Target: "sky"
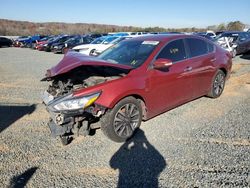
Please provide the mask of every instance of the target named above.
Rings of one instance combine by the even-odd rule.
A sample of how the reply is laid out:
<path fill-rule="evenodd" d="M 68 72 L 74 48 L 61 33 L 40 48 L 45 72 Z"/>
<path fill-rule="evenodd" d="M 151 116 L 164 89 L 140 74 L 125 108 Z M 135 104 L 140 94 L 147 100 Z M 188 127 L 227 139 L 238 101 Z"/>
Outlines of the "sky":
<path fill-rule="evenodd" d="M 198 27 L 203 28 L 211 25 L 215 25 L 232 21 L 240 21 L 246 24 L 250 24 L 250 0 L 1 0 L 0 7 L 0 19 L 6 19 L 37 22 L 56 22 L 79 23 L 87 23 L 108 24 L 126 26 L 151 27 L 157 26 L 167 28 Z"/>

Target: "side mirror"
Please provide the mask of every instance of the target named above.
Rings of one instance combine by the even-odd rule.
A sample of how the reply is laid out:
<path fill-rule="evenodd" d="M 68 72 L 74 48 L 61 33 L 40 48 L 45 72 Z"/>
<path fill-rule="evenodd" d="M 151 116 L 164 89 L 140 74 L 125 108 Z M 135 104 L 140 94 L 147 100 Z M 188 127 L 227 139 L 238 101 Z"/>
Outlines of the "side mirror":
<path fill-rule="evenodd" d="M 153 65 L 154 69 L 162 70 L 167 69 L 173 65 L 172 61 L 168 59 L 167 59 L 160 58 L 156 60 Z"/>

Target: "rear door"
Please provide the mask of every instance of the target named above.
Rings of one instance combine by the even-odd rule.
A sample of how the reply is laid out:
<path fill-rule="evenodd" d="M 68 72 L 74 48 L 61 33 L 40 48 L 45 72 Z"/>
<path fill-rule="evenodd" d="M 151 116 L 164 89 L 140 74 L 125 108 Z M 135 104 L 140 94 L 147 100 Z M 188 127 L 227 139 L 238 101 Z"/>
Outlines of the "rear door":
<path fill-rule="evenodd" d="M 192 94 L 194 99 L 195 98 L 201 96 L 207 93 L 210 87 L 213 75 L 215 74 L 215 68 L 214 64 L 216 60 L 215 50 L 215 46 L 211 43 L 202 39 L 196 38 L 186 38 L 185 41 L 188 51 L 188 55 L 190 62 L 190 74 L 191 78 L 190 78 L 192 86 L 193 92 Z"/>

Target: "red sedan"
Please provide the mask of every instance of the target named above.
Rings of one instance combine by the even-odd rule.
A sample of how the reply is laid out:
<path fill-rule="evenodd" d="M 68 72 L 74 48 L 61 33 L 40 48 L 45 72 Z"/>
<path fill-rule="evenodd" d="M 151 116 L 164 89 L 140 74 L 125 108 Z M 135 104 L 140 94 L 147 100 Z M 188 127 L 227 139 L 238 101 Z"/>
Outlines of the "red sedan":
<path fill-rule="evenodd" d="M 42 79 L 52 82 L 48 89 L 43 93 L 43 100 L 51 116 L 49 125 L 53 136 L 60 136 L 64 144 L 68 143 L 69 138 L 76 134 L 88 135 L 91 130 L 100 127 L 106 136 L 112 140 L 118 142 L 125 141 L 132 136 L 143 120 L 149 119 L 173 108 L 202 96 L 208 96 L 212 98 L 217 98 L 222 94 L 226 79 L 230 76 L 232 61 L 230 54 L 219 46 L 211 41 L 197 36 L 183 35 L 156 35 L 154 36 L 146 36 L 123 41 L 105 51 L 97 57 L 84 56 L 76 52 L 70 52 L 66 54 L 59 64 L 47 71 L 46 78 Z"/>

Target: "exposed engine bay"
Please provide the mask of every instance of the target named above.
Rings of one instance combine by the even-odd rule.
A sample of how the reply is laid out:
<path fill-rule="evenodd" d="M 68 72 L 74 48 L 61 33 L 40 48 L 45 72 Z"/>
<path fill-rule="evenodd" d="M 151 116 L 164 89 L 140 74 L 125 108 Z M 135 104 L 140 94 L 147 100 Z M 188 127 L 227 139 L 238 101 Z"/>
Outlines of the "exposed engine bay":
<path fill-rule="evenodd" d="M 96 104 L 93 102 L 99 97 L 100 93 L 95 93 L 89 96 L 83 96 L 79 98 L 76 98 L 72 95 L 74 91 L 80 90 L 86 88 L 100 84 L 109 81 L 121 78 L 128 74 L 129 70 L 120 69 L 115 67 L 103 66 L 87 66 L 81 66 L 74 69 L 66 73 L 57 75 L 53 77 L 48 77 L 44 80 L 51 82 L 51 84 L 42 96 L 44 104 L 46 105 L 47 109 L 51 116 L 48 124 L 51 130 L 52 136 L 60 136 L 61 140 L 64 145 L 68 144 L 73 135 L 81 135 L 85 136 L 90 134 L 91 130 L 95 130 L 95 129 L 100 127 L 98 123 L 101 117 L 108 110 L 104 107 Z M 75 105 L 80 105 L 76 107 Z"/>
<path fill-rule="evenodd" d="M 63 96 L 64 95 L 70 93 L 79 89 L 86 88 L 103 83 L 104 82 L 109 81 L 123 77 L 128 73 L 128 71 L 114 68 L 110 67 L 100 66 L 83 66 L 85 67 L 80 67 L 76 68 L 65 74 L 59 75 L 51 79 L 52 82 L 48 89 L 48 93 L 55 97 Z"/>

